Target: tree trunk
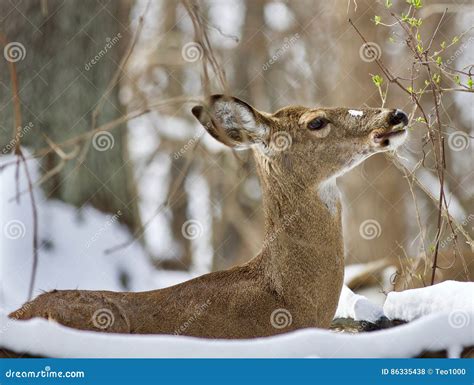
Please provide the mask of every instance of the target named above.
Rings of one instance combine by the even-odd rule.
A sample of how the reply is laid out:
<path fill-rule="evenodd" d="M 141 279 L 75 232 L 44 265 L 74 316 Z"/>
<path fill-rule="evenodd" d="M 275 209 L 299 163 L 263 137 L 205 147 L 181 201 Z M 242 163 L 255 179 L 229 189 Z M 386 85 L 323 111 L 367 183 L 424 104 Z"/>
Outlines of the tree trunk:
<path fill-rule="evenodd" d="M 128 22 L 130 3 L 126 1 L 101 2 L 88 0 L 79 2 L 67 2 L 53 1 L 0 2 L 0 13 L 4 15 L 0 29 L 6 36 L 7 42 L 19 42 L 24 48 L 24 58 L 16 62 L 23 128 L 29 124 L 32 128 L 22 137 L 22 145 L 28 146 L 34 151 L 48 146 L 47 138 L 56 143 L 61 143 L 93 129 L 92 112 L 108 87 L 129 42 Z M 82 144 L 79 155 L 66 163 L 43 187 L 48 198 L 55 198 L 80 207 L 88 203 L 102 211 L 117 214 L 121 221 L 134 230 L 140 226 L 133 177 L 128 159 L 125 124 L 107 133 L 99 133 Z M 3 85 L 1 94 L 0 141 L 3 147 L 11 140 L 13 129 L 13 111 L 11 82 L 7 62 L 3 59 L 3 69 L 0 73 L 0 81 Z M 124 112 L 118 97 L 118 85 L 108 94 L 97 118 L 95 128 L 120 117 Z M 43 175 L 59 165 L 61 160 L 53 151 L 40 159 Z M 62 149 L 67 153 L 74 151 L 73 146 Z"/>

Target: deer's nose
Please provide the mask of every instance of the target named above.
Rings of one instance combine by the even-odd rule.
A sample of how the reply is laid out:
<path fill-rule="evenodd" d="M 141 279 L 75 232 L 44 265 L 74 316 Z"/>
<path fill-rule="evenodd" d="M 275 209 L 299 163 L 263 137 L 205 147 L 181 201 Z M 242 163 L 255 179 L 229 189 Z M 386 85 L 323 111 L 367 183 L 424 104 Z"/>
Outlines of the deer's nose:
<path fill-rule="evenodd" d="M 404 111 L 397 109 L 389 116 L 389 124 L 394 126 L 399 124 L 402 123 L 405 127 L 408 123 L 408 117 Z"/>

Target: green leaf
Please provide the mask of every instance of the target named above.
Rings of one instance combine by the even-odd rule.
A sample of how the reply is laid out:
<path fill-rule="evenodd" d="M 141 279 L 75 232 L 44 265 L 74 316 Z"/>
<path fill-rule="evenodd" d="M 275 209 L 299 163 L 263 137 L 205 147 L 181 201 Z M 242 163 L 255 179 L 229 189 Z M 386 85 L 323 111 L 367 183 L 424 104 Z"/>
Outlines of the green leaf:
<path fill-rule="evenodd" d="M 383 78 L 379 75 L 373 75 L 372 78 L 372 80 L 376 87 L 380 88 L 383 83 Z"/>
<path fill-rule="evenodd" d="M 470 89 L 474 88 L 473 87 L 473 80 L 470 76 L 467 81 L 467 84 Z"/>
<path fill-rule="evenodd" d="M 413 93 L 413 87 L 412 86 L 408 86 L 407 89 L 408 92 Z"/>
<path fill-rule="evenodd" d="M 437 64 L 440 65 L 442 64 L 442 60 L 441 56 L 437 56 L 436 61 Z"/>
<path fill-rule="evenodd" d="M 454 36 L 452 40 L 452 44 L 456 44 L 459 40 L 459 37 L 458 36 Z"/>
<path fill-rule="evenodd" d="M 422 5 L 422 0 L 407 0 L 405 1 L 416 9 L 418 9 L 422 8 L 423 4 Z"/>
<path fill-rule="evenodd" d="M 460 76 L 459 75 L 455 75 L 454 78 L 454 82 L 459 85 L 461 84 Z"/>
<path fill-rule="evenodd" d="M 374 18 L 375 25 L 379 25 L 381 22 L 381 17 L 377 15 L 375 15 Z"/>
<path fill-rule="evenodd" d="M 407 21 L 412 27 L 417 27 L 421 26 L 422 22 L 422 20 L 421 18 L 419 19 L 413 17 L 411 18 L 407 18 L 406 22 Z"/>

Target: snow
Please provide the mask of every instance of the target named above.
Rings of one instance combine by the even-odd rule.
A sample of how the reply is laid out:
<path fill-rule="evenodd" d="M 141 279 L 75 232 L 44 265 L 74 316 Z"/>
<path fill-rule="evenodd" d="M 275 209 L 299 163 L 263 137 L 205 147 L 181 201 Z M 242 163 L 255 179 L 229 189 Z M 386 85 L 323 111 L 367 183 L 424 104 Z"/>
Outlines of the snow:
<path fill-rule="evenodd" d="M 357 321 L 361 321 L 363 320 L 371 322 L 375 322 L 384 316 L 383 309 L 379 306 L 373 303 L 363 296 L 352 292 L 348 287 L 344 285 L 341 294 L 335 318 L 351 318 Z"/>
<path fill-rule="evenodd" d="M 213 25 L 224 33 L 220 33 L 218 30 L 210 29 L 211 45 L 228 49 L 234 48 L 239 43 L 236 39 L 240 38 L 244 20 L 245 3 L 241 0 L 229 0 L 225 2 L 217 0 L 209 1 L 209 17 Z"/>
<path fill-rule="evenodd" d="M 352 264 L 345 266 L 344 283 L 347 284 L 355 277 L 364 272 L 367 268 L 367 264 L 365 263 L 361 263 L 357 264 Z"/>
<path fill-rule="evenodd" d="M 467 319 L 470 312 L 474 312 L 474 282 L 446 281 L 429 287 L 389 293 L 385 302 L 383 309 L 386 316 L 391 319 L 399 319 L 407 321 L 411 321 L 430 314 L 440 312 L 449 312 L 452 324 L 464 323 L 463 319 Z M 472 326 L 474 331 L 474 323 Z"/>
<path fill-rule="evenodd" d="M 468 313 L 468 323 L 458 328 L 449 327 L 449 314 L 440 313 L 427 316 L 408 324 L 385 330 L 367 333 L 351 334 L 335 333 L 327 330 L 315 329 L 304 329 L 277 336 L 247 340 L 213 340 L 182 336 L 150 335 L 119 335 L 75 330 L 41 319 L 25 321 L 13 321 L 0 314 L 0 346 L 16 351 L 26 351 L 31 354 L 58 357 L 105 357 L 179 358 L 188 357 L 200 358 L 261 357 L 316 357 L 331 358 L 382 357 L 413 357 L 424 351 L 437 351 L 447 349 L 453 355 L 461 351 L 461 346 L 474 346 L 474 334 L 471 327 L 474 321 L 474 313 Z"/>
<path fill-rule="evenodd" d="M 265 5 L 264 12 L 265 24 L 267 25 L 272 29 L 278 31 L 284 31 L 290 28 L 295 22 L 295 17 L 293 13 L 285 3 L 278 1 L 274 2 L 271 2 Z"/>

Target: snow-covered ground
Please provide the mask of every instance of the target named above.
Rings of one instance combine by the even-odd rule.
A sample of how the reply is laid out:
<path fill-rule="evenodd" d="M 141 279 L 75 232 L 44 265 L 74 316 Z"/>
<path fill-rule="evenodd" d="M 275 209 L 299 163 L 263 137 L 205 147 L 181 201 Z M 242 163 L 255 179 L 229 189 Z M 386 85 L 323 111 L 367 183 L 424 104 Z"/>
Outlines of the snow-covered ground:
<path fill-rule="evenodd" d="M 1 252 L 0 273 L 0 347 L 32 354 L 59 357 L 403 357 L 414 356 L 425 350 L 447 350 L 452 357 L 458 355 L 464 346 L 474 346 L 474 283 L 447 282 L 427 288 L 389 294 L 383 307 L 344 287 L 336 316 L 375 322 L 382 316 L 412 321 L 408 324 L 391 329 L 354 335 L 336 333 L 328 330 L 306 329 L 275 337 L 242 341 L 206 340 L 180 336 L 126 336 L 73 330 L 45 320 L 13 321 L 5 316 L 26 301 L 32 266 L 32 216 L 28 194 L 22 195 L 19 203 L 15 199 L 15 167 L 8 167 L 0 173 Z M 111 254 L 105 254 L 104 250 L 130 240 L 130 234 L 118 221 L 118 215 L 106 215 L 90 207 L 85 207 L 80 210 L 58 201 L 45 200 L 39 189 L 35 189 L 39 218 L 39 261 L 34 294 L 53 289 L 145 290 L 169 286 L 188 279 L 197 273 L 165 272 L 155 271 L 138 241 Z M 345 271 L 348 279 L 365 266 L 351 266 Z M 19 192 L 26 188 L 24 175 L 19 173 Z M 35 181 L 38 176 L 34 161 L 30 161 L 30 170 Z M 0 165 L 10 161 L 12 157 L 1 157 Z"/>
<path fill-rule="evenodd" d="M 36 319 L 28 321 L 12 321 L 1 317 L 0 323 L 4 325 L 3 331 L 0 335 L 0 346 L 17 351 L 27 351 L 31 354 L 58 357 L 169 357 L 177 358 L 182 357 L 324 357 L 330 358 L 353 357 L 413 357 L 424 351 L 437 351 L 447 349 L 449 356 L 454 357 L 459 356 L 463 346 L 474 346 L 474 335 L 472 326 L 474 322 L 474 312 L 466 312 L 468 317 L 463 325 L 450 326 L 450 316 L 446 313 L 433 314 L 399 327 L 369 333 L 349 334 L 336 333 L 319 329 L 305 329 L 278 336 L 248 340 L 212 340 L 181 336 L 147 335 L 115 335 L 74 330 L 42 319 Z"/>
<path fill-rule="evenodd" d="M 463 318 L 468 319 L 466 312 L 474 312 L 474 282 L 466 282 L 446 281 L 436 285 L 424 288 L 409 290 L 402 292 L 393 292 L 389 293 L 383 307 L 383 311 L 388 318 L 409 321 L 434 313 L 449 311 L 452 318 L 452 324 L 463 323 Z M 474 332 L 474 323 L 471 327 Z"/>

